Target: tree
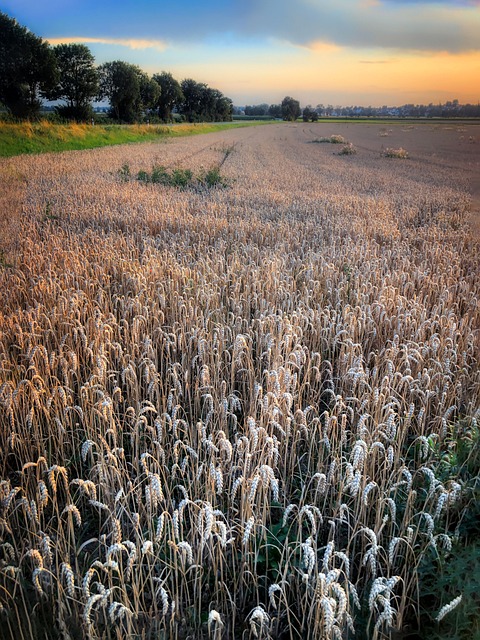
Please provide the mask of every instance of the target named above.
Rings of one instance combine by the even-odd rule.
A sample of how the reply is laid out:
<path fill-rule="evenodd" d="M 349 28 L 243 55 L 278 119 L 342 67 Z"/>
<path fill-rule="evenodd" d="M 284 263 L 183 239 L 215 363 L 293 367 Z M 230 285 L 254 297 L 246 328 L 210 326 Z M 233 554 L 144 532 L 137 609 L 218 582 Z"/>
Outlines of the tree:
<path fill-rule="evenodd" d="M 312 116 L 312 111 L 310 106 L 308 104 L 303 110 L 303 115 L 302 113 L 303 121 L 305 122 L 309 122 Z"/>
<path fill-rule="evenodd" d="M 225 96 L 219 91 L 216 99 L 215 112 L 215 120 L 222 122 L 232 121 L 233 107 L 233 103 L 231 99 Z"/>
<path fill-rule="evenodd" d="M 288 96 L 283 99 L 281 106 L 283 120 L 288 121 L 296 121 L 301 114 L 300 103 L 292 97 Z"/>
<path fill-rule="evenodd" d="M 268 114 L 269 108 L 269 104 L 264 103 L 257 105 L 249 105 L 245 106 L 245 115 L 254 116 L 264 116 Z"/>
<path fill-rule="evenodd" d="M 182 104 L 184 97 L 181 87 L 178 81 L 174 79 L 171 73 L 163 72 L 160 74 L 154 74 L 153 78 L 161 88 L 161 92 L 154 107 L 158 112 L 159 117 L 164 121 L 168 122 L 172 120 L 172 109 Z"/>
<path fill-rule="evenodd" d="M 82 44 L 61 44 L 53 48 L 60 74 L 59 82 L 53 91 L 48 92 L 47 97 L 52 100 L 59 99 L 67 100 L 67 104 L 57 107 L 57 111 L 65 117 L 80 120 L 88 120 L 92 114 L 91 101 L 99 92 L 99 75 L 94 63 L 94 58 L 88 47 Z"/>
<path fill-rule="evenodd" d="M 223 121 L 230 121 L 232 118 L 233 105 L 231 100 L 223 95 L 219 90 L 205 86 L 202 90 L 201 103 L 201 119 L 208 122 Z"/>
<path fill-rule="evenodd" d="M 111 107 L 110 116 L 118 120 L 130 123 L 141 119 L 145 111 L 153 107 L 159 98 L 161 90 L 159 85 L 137 66 L 123 61 L 106 62 L 98 68 L 100 82 L 99 99 L 108 99 Z"/>
<path fill-rule="evenodd" d="M 180 106 L 180 111 L 186 120 L 189 122 L 201 121 L 204 104 L 204 92 L 207 87 L 204 83 L 199 83 L 192 79 L 184 79 L 181 83 L 181 89 L 184 97 L 181 105 Z"/>
<path fill-rule="evenodd" d="M 161 94 L 161 88 L 156 81 L 149 77 L 146 73 L 139 69 L 138 68 L 139 74 L 138 76 L 139 80 L 140 102 L 140 109 L 143 111 L 147 111 L 153 109 Z"/>
<path fill-rule="evenodd" d="M 268 110 L 268 114 L 273 118 L 282 118 L 282 106 L 279 104 L 271 104 Z"/>
<path fill-rule="evenodd" d="M 199 83 L 192 79 L 184 79 L 181 84 L 181 88 L 184 96 L 182 104 L 180 106 L 180 111 L 186 120 L 190 122 L 205 121 L 209 122 L 214 121 L 228 121 L 232 120 L 233 105 L 232 101 L 221 93 L 219 90 L 211 88 L 203 83 Z"/>
<path fill-rule="evenodd" d="M 27 28 L 22 26 L 14 19 L 0 11 L 0 102 L 15 116 L 23 118 L 30 118 L 37 115 L 41 106 L 40 95 L 49 91 L 54 88 L 58 80 L 58 71 L 55 57 L 51 48 L 43 39 L 31 33 Z"/>
<path fill-rule="evenodd" d="M 306 122 L 310 122 L 308 121 L 316 122 L 318 119 L 318 115 L 314 108 L 310 105 L 307 105 L 303 110 L 303 115 L 302 113 L 303 121 Z"/>

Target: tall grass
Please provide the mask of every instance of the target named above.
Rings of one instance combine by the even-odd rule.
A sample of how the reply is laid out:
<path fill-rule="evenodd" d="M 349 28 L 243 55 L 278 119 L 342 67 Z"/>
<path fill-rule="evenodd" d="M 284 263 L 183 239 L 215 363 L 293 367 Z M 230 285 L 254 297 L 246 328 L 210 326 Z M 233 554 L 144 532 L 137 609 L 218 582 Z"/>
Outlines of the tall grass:
<path fill-rule="evenodd" d="M 251 132 L 230 131 L 211 138 L 180 140 L 161 149 L 148 146 L 99 150 L 82 154 L 5 160 L 0 170 L 28 177 L 28 188 L 15 221 L 17 233 L 8 266 L 0 267 L 0 598 L 3 632 L 11 638 L 390 638 L 394 629 L 413 629 L 422 618 L 420 581 L 431 555 L 445 561 L 473 532 L 463 527 L 471 510 L 476 464 L 462 470 L 440 464 L 466 440 L 455 439 L 458 423 L 474 434 L 480 408 L 478 244 L 472 242 L 465 220 L 469 199 L 436 167 L 419 175 L 409 162 L 394 166 L 380 158 L 359 166 L 333 155 L 318 169 L 318 147 L 302 144 L 300 128 L 264 129 Z M 238 143 L 221 165 L 232 187 L 202 192 L 121 179 L 117 168 L 128 161 L 133 175 L 144 166 L 189 167 L 196 172 L 225 158 L 217 142 Z M 461 592 L 436 591 L 429 614 L 433 625 L 447 624 Z"/>
<path fill-rule="evenodd" d="M 0 122 L 0 157 L 7 157 L 22 154 L 51 152 L 87 149 L 120 144 L 158 140 L 163 138 L 196 135 L 240 127 L 257 125 L 261 123 L 210 123 L 163 125 L 153 125 L 143 124 L 137 125 L 79 124 L 75 123 L 67 124 L 58 124 L 45 120 L 38 122 L 26 122 L 19 124 Z"/>

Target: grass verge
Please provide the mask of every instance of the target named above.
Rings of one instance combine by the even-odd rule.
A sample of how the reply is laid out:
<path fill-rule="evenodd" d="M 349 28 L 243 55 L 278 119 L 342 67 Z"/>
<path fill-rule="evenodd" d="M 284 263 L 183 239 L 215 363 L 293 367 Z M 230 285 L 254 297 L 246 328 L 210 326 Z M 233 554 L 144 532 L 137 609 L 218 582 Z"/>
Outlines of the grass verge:
<path fill-rule="evenodd" d="M 44 120 L 37 123 L 24 122 L 20 124 L 0 123 L 0 157 L 10 157 L 15 155 L 88 149 L 112 145 L 158 140 L 163 138 L 188 136 L 220 131 L 226 129 L 266 124 L 262 122 L 202 123 L 171 125 L 92 125 L 74 123 L 65 125 L 54 124 Z"/>

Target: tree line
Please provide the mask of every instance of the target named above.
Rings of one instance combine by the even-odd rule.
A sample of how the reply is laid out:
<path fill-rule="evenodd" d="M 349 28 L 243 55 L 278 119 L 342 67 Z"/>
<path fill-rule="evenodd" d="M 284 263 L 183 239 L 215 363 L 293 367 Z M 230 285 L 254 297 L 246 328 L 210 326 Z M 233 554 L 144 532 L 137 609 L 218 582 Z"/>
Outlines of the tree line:
<path fill-rule="evenodd" d="M 244 109 L 235 106 L 233 113 L 236 115 L 243 114 L 247 116 L 260 117 L 269 116 L 274 119 L 282 119 L 286 121 L 294 121 L 298 119 L 302 112 L 299 101 L 287 95 L 280 104 L 270 104 L 264 103 L 257 105 L 246 105 Z"/>
<path fill-rule="evenodd" d="M 42 100 L 64 101 L 54 108 L 61 117 L 81 121 L 88 121 L 93 115 L 92 104 L 94 100 L 109 101 L 109 116 L 117 121 L 129 123 L 155 117 L 164 122 L 172 121 L 174 112 L 178 112 L 183 119 L 189 122 L 204 121 L 230 121 L 233 113 L 243 113 L 247 116 L 268 116 L 294 122 L 302 115 L 304 121 L 313 121 L 326 116 L 363 117 L 480 117 L 480 105 L 462 104 L 455 100 L 440 104 L 419 105 L 409 104 L 398 107 L 370 107 L 352 106 L 346 107 L 320 104 L 315 107 L 308 105 L 302 110 L 299 101 L 287 95 L 280 104 L 247 105 L 243 110 L 233 107 L 232 101 L 218 90 L 189 78 L 179 82 L 167 71 L 148 76 L 139 66 L 118 60 L 96 66 L 94 57 L 88 47 L 82 44 L 61 44 L 53 47 L 6 14 L 0 11 L 0 104 L 13 116 L 19 118 L 36 118 L 42 108 Z"/>
<path fill-rule="evenodd" d="M 457 98 L 443 103 L 416 104 L 410 103 L 398 106 L 390 106 L 384 105 L 380 107 L 364 106 L 347 106 L 317 105 L 316 109 L 319 115 L 329 116 L 354 117 L 387 117 L 391 116 L 400 117 L 425 118 L 476 118 L 480 117 L 480 104 L 460 104 Z"/>
<path fill-rule="evenodd" d="M 179 82 L 168 72 L 164 71 L 150 76 L 136 65 L 118 60 L 96 66 L 94 57 L 88 47 L 82 44 L 62 44 L 52 47 L 45 41 L 4 13 L 0 12 L 0 102 L 13 117 L 32 119 L 38 116 L 44 99 L 52 101 L 59 100 L 64 101 L 54 109 L 61 117 L 86 122 L 93 116 L 92 101 L 107 100 L 110 106 L 108 115 L 119 122 L 132 123 L 146 118 L 155 117 L 165 122 L 172 121 L 174 109 L 188 122 L 207 121 L 228 121 L 232 119 L 232 101 L 218 90 L 189 78 Z"/>
<path fill-rule="evenodd" d="M 315 107 L 308 105 L 301 110 L 299 106 L 292 106 L 292 98 L 287 97 L 281 104 L 271 104 L 263 103 L 256 105 L 247 105 L 243 108 L 234 106 L 234 115 L 242 113 L 248 116 L 270 116 L 274 118 L 292 119 L 293 114 L 298 113 L 297 118 L 301 115 L 304 122 L 316 121 L 321 117 L 349 117 L 353 118 L 376 117 L 398 117 L 431 118 L 439 117 L 446 118 L 480 118 L 480 104 L 460 104 L 457 99 L 444 103 L 423 105 L 415 104 L 407 104 L 400 106 L 365 107 L 361 106 L 336 106 L 319 104 Z"/>

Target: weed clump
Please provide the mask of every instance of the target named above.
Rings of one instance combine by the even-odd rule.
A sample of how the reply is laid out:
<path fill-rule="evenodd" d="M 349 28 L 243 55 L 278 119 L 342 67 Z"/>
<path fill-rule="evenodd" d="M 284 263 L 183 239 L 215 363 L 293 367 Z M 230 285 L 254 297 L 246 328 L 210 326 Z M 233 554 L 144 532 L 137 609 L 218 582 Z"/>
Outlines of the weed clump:
<path fill-rule="evenodd" d="M 224 187 L 228 186 L 228 182 L 225 177 L 221 175 L 219 167 L 214 167 L 209 170 L 202 172 L 198 177 L 199 184 L 203 185 L 209 188 L 216 187 Z"/>
<path fill-rule="evenodd" d="M 137 180 L 144 183 L 157 184 L 184 189 L 190 188 L 195 189 L 219 187 L 224 187 L 228 186 L 228 182 L 226 178 L 221 175 L 220 167 L 215 166 L 208 170 L 202 170 L 196 175 L 189 169 L 185 169 L 177 168 L 170 171 L 164 166 L 159 165 L 155 165 L 150 173 L 144 170 L 140 170 L 137 174 Z M 129 179 L 130 174 L 126 174 L 123 168 L 118 172 L 122 178 Z"/>
<path fill-rule="evenodd" d="M 131 175 L 130 168 L 128 163 L 124 163 L 120 169 L 118 170 L 118 174 L 121 180 L 122 181 L 126 182 L 130 179 Z"/>
<path fill-rule="evenodd" d="M 341 148 L 338 154 L 339 155 L 354 155 L 358 152 L 356 148 L 352 143 L 348 143 Z"/>
<path fill-rule="evenodd" d="M 3 268 L 10 268 L 13 266 L 8 260 L 6 255 L 4 251 L 0 249 L 0 269 Z"/>
<path fill-rule="evenodd" d="M 385 157 L 392 158 L 407 159 L 409 156 L 408 152 L 404 149 L 401 147 L 397 149 L 392 148 L 388 148 L 383 152 L 383 156 Z"/>
<path fill-rule="evenodd" d="M 342 144 L 348 144 L 348 141 L 342 136 L 337 134 L 326 137 L 322 137 L 315 139 L 310 142 L 314 143 L 319 143 Z"/>

